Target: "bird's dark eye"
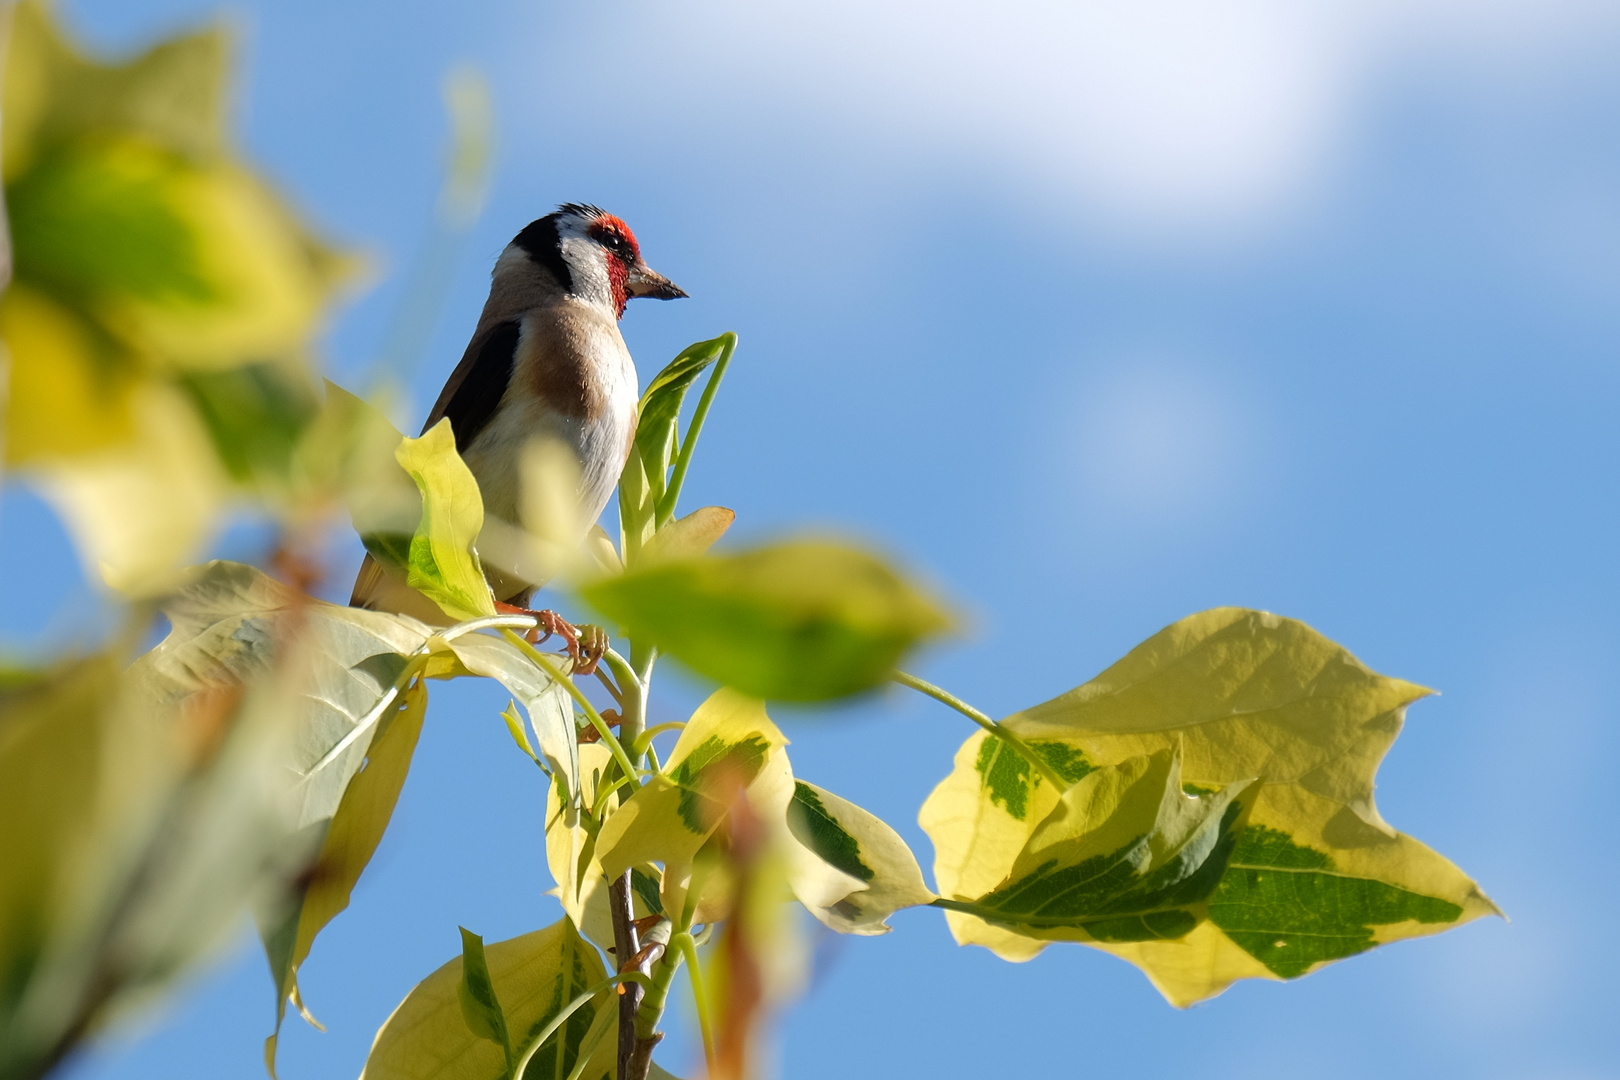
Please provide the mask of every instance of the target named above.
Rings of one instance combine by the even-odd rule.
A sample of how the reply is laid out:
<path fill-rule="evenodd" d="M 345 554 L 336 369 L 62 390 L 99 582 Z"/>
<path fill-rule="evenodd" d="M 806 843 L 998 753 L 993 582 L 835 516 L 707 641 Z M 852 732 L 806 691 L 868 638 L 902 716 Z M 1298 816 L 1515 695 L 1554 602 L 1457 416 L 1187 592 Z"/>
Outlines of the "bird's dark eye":
<path fill-rule="evenodd" d="M 605 250 L 626 263 L 633 264 L 639 259 L 639 253 L 636 243 L 623 224 L 607 215 L 603 216 L 589 226 L 589 235 Z"/>

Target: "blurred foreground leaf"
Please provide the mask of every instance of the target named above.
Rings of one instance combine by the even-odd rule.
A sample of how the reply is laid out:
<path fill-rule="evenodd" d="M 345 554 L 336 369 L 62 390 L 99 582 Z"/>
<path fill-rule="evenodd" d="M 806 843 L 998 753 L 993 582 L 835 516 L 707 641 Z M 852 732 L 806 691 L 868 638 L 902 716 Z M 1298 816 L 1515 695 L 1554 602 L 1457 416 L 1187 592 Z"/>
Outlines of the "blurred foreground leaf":
<path fill-rule="evenodd" d="M 1219 608 L 1186 618 L 1158 633 L 1090 683 L 1003 721 L 1072 784 L 1135 757 L 1178 750 L 1184 787 L 1205 797 L 1256 777 L 1253 808 L 1208 903 L 1208 918 L 1177 941 L 1089 942 L 1138 964 L 1171 1003 L 1184 1006 L 1218 993 L 1239 977 L 1291 978 L 1383 943 L 1449 928 L 1498 910 L 1471 880 L 1446 859 L 1385 823 L 1372 803 L 1375 770 L 1399 731 L 1407 705 L 1428 691 L 1375 673 L 1303 623 L 1245 609 Z M 936 847 L 935 875 L 942 896 L 969 902 L 1007 884 L 1065 798 L 1002 741 L 982 732 L 968 739 L 956 756 L 955 769 L 932 793 L 918 816 Z M 958 942 L 985 945 L 1009 960 L 1028 959 L 1045 946 L 1042 939 L 957 911 L 946 914 Z"/>
<path fill-rule="evenodd" d="M 174 584 L 181 566 L 193 558 L 219 525 L 218 515 L 230 495 L 229 479 L 215 455 L 205 427 L 181 392 L 165 384 L 141 384 L 131 394 L 129 419 L 135 435 L 130 442 L 70 460 L 38 462 L 26 471 L 69 528 L 91 573 L 107 585 L 137 598 L 163 594 Z"/>
<path fill-rule="evenodd" d="M 874 556 L 838 542 L 791 541 L 731 555 L 662 561 L 586 585 L 581 591 L 588 601 L 640 640 L 644 637 L 701 674 L 756 697 L 803 701 L 825 700 L 859 692 L 881 684 L 913 645 L 951 625 L 941 606 Z"/>
<path fill-rule="evenodd" d="M 125 670 L 115 654 L 81 660 L 0 694 L 0 897 L 0 1068 L 5 1077 L 38 1077 L 108 1022 L 166 988 L 230 938 L 251 903 L 291 873 L 296 802 L 287 775 L 293 732 L 286 720 L 287 692 L 273 680 L 220 680 L 177 700 L 170 680 L 144 660 Z"/>
<path fill-rule="evenodd" d="M 218 28 L 172 40 L 125 64 L 103 64 L 83 56 L 61 35 L 47 6 L 28 0 L 15 6 L 4 77 L 3 163 L 15 285 L 0 301 L 0 329 L 11 359 L 5 410 L 5 459 L 39 485 L 67 522 L 90 569 L 120 589 L 151 597 L 169 588 L 176 568 L 195 557 L 229 498 L 241 493 L 270 496 L 280 510 L 294 499 L 293 451 L 316 408 L 307 352 L 329 302 L 352 264 L 315 240 L 265 183 L 233 156 L 224 128 L 228 44 Z"/>
<path fill-rule="evenodd" d="M 459 955 L 419 983 L 394 1011 L 376 1035 L 361 1080 L 498 1080 L 508 1075 L 504 1051 L 469 1027 L 462 1001 L 464 961 Z M 566 918 L 550 927 L 484 947 L 491 987 L 503 1007 L 504 1020 L 515 1053 L 526 1046 L 578 995 L 602 982 L 607 974 L 596 952 Z M 614 1075 L 618 997 L 607 991 L 572 1014 L 530 1061 L 525 1077 L 567 1077 L 583 1053 L 588 1057 L 579 1080 L 603 1080 Z"/>

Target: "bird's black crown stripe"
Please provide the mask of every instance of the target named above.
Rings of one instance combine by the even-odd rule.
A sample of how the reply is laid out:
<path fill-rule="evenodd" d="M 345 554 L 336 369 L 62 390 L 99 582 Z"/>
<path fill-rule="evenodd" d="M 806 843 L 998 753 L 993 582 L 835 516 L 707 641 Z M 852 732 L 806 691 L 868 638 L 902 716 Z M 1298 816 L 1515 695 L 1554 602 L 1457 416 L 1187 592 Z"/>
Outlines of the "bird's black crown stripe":
<path fill-rule="evenodd" d="M 474 364 L 449 402 L 444 413 L 451 421 L 458 453 L 464 453 L 490 421 L 506 391 L 512 375 L 520 333 L 520 321 L 513 320 L 498 324 L 487 333 Z"/>
<path fill-rule="evenodd" d="M 560 239 L 557 225 L 558 213 L 554 213 L 538 219 L 528 225 L 514 238 L 514 242 L 536 263 L 550 272 L 564 292 L 573 293 L 574 287 L 571 272 L 560 251 Z"/>
<path fill-rule="evenodd" d="M 591 219 L 599 217 L 605 214 L 604 210 L 592 204 L 574 203 L 563 203 L 558 207 L 557 214 L 571 215 Z"/>

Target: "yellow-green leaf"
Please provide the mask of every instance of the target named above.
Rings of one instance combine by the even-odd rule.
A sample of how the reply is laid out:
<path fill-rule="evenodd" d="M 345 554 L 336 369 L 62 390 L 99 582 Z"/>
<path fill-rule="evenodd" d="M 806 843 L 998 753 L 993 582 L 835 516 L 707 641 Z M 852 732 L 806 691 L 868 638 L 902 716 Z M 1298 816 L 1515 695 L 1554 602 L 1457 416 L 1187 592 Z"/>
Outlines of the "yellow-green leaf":
<path fill-rule="evenodd" d="M 875 815 L 815 785 L 799 780 L 786 813 L 787 826 L 796 843 L 789 847 L 789 882 L 797 899 L 823 924 L 842 933 L 872 935 L 888 933 L 887 917 L 901 908 L 931 903 L 937 897 L 926 885 L 914 854 L 894 830 Z"/>
<path fill-rule="evenodd" d="M 416 985 L 379 1030 L 363 1071 L 361 1080 L 498 1080 L 506 1076 L 507 1062 L 500 1047 L 470 1030 L 462 1008 L 463 959 L 457 956 Z M 500 1002 L 514 1053 L 520 1053 L 572 999 L 603 981 L 607 974 L 598 955 L 566 918 L 550 927 L 484 947 L 491 985 Z M 609 990 L 572 1014 L 531 1060 L 526 1077 L 566 1077 L 584 1052 L 590 1054 L 580 1080 L 607 1080 L 615 1069 L 617 997 Z"/>
<path fill-rule="evenodd" d="M 605 949 L 613 946 L 615 938 L 608 902 L 608 884 L 597 855 L 598 821 L 588 813 L 572 813 L 559 784 L 554 779 L 548 794 L 545 830 L 548 866 L 557 884 L 554 891 L 570 919 L 586 937 Z M 612 754 L 602 743 L 588 743 L 578 746 L 582 803 L 586 808 L 604 805 L 605 778 L 614 770 Z M 661 912 L 659 893 L 661 880 L 655 867 L 637 867 L 632 870 L 634 889 L 632 904 L 637 918 Z"/>
<path fill-rule="evenodd" d="M 509 702 L 508 707 L 500 713 L 511 737 L 519 750 L 539 765 L 540 760 L 531 743 L 522 716 L 518 713 L 515 700 Z"/>
<path fill-rule="evenodd" d="M 788 741 L 767 716 L 762 702 L 723 688 L 706 700 L 694 713 L 681 734 L 661 775 L 655 776 L 607 818 L 598 837 L 597 856 L 608 878 L 642 863 L 688 864 L 727 813 L 734 796 L 743 790 L 756 814 L 766 821 L 782 821 L 793 792 L 791 772 L 784 749 Z"/>
<path fill-rule="evenodd" d="M 1371 671 L 1343 649 L 1301 623 L 1260 612 L 1225 607 L 1194 615 L 1158 633 L 1090 683 L 1003 721 L 1072 784 L 1098 768 L 1179 747 L 1183 782 L 1196 794 L 1258 777 L 1253 809 L 1201 924 L 1178 942 L 1091 943 L 1137 963 L 1171 1002 L 1182 1006 L 1210 996 L 1242 977 L 1290 978 L 1388 941 L 1436 932 L 1497 910 L 1481 890 L 1448 860 L 1384 823 L 1373 802 L 1374 773 L 1402 725 L 1406 706 L 1429 691 Z M 936 846 L 935 883 L 946 898 L 972 899 L 993 890 L 1009 877 L 1017 857 L 1062 796 L 1000 741 L 978 732 L 958 751 L 954 769 L 926 801 L 919 819 Z M 946 913 L 958 942 L 985 945 L 1010 960 L 1028 959 L 1045 943 L 962 912 Z"/>
<path fill-rule="evenodd" d="M 680 559 L 634 568 L 622 576 L 600 580 L 581 589 L 587 600 L 607 615 L 703 675 L 757 697 L 806 701 L 825 700 L 859 692 L 881 684 L 911 647 L 950 625 L 939 604 L 873 555 L 838 542 L 803 540 L 777 544 L 733 555 Z"/>
<path fill-rule="evenodd" d="M 495 614 L 494 601 L 473 546 L 483 526 L 484 511 L 476 480 L 456 451 L 453 431 L 447 417 L 419 438 L 403 440 L 395 454 L 400 464 L 416 483 L 422 497 L 422 517 L 409 549 L 408 584 L 436 603 L 448 616 L 458 620 Z"/>
<path fill-rule="evenodd" d="M 641 559 L 643 564 L 663 560 L 689 558 L 702 555 L 723 536 L 735 519 L 735 511 L 719 506 L 705 506 L 679 519 L 671 521 L 650 540 L 642 552 Z"/>
<path fill-rule="evenodd" d="M 1184 792 L 1176 752 L 1167 749 L 1096 769 L 1063 793 L 1053 811 L 1035 828 L 1002 884 L 976 901 L 952 906 L 1029 937 L 1045 940 L 1132 942 L 1180 939 L 1205 917 L 1208 899 L 1222 878 L 1254 798 L 1253 780 L 1235 782 L 1214 793 L 1191 795 Z"/>
<path fill-rule="evenodd" d="M 347 905 L 349 895 L 384 832 L 410 763 L 425 708 L 425 690 L 409 683 L 413 663 L 424 662 L 431 629 L 407 617 L 336 606 L 305 597 L 245 565 L 216 561 L 165 605 L 172 632 L 134 666 L 158 701 L 180 709 L 220 689 L 247 684 L 268 672 L 279 693 L 276 721 L 293 743 L 275 775 L 287 777 L 292 821 L 300 831 L 301 848 L 283 855 L 289 871 L 278 889 L 263 892 L 256 913 L 277 993 L 277 1028 L 288 997 L 297 1002 L 297 972 L 318 932 Z M 266 1058 L 273 1067 L 275 1035 L 266 1044 Z"/>
<path fill-rule="evenodd" d="M 108 370 L 109 350 L 70 310 L 40 291 L 23 284 L 13 284 L 0 299 L 0 332 L 10 353 L 4 458 L 9 467 L 70 458 L 119 446 L 133 439 L 136 431 L 134 396 L 137 384 L 132 373 Z"/>
<path fill-rule="evenodd" d="M 422 649 L 433 631 L 411 618 L 323 603 L 301 595 L 249 566 L 217 560 L 202 567 L 197 578 L 164 605 L 172 632 L 138 663 L 171 702 L 218 686 L 238 684 L 271 667 L 279 650 L 292 638 L 305 645 L 298 679 L 282 679 L 296 696 L 294 768 L 297 783 L 300 827 L 330 819 L 365 757 L 378 723 L 401 693 L 410 656 Z"/>

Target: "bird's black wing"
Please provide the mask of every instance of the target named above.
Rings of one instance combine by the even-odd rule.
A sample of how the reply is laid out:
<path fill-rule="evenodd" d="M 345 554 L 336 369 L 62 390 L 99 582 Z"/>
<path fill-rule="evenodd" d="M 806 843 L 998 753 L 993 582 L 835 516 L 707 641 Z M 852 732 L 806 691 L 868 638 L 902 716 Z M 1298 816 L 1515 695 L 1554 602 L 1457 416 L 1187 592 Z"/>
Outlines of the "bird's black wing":
<path fill-rule="evenodd" d="M 517 319 L 493 325 L 472 345 L 451 377 L 423 428 L 424 433 L 444 416 L 450 418 L 458 452 L 464 452 L 492 418 L 511 380 L 522 326 Z"/>

